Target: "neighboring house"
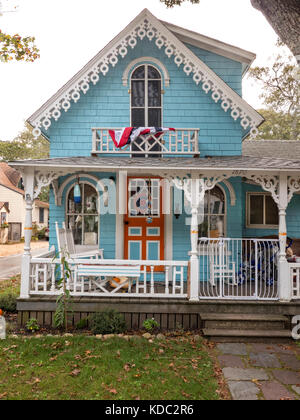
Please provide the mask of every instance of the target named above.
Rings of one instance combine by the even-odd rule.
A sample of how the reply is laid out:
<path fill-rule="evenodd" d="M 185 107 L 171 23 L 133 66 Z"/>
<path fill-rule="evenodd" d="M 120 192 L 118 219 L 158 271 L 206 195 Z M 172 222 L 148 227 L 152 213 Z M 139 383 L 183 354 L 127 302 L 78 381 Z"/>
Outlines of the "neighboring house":
<path fill-rule="evenodd" d="M 3 203 L 1 211 L 1 221 L 4 221 L 9 224 L 9 240 L 17 241 L 24 236 L 25 218 L 26 211 L 25 208 L 24 189 L 19 188 L 21 176 L 20 176 L 19 172 L 12 168 L 7 164 L 3 162 L 0 162 L 0 204 Z M 34 208 L 32 221 L 37 224 L 40 228 L 48 227 L 49 208 L 49 204 L 36 200 L 34 202 Z"/>
<path fill-rule="evenodd" d="M 31 203 L 43 186 L 51 184 L 50 203 L 50 244 L 58 248 L 56 221 L 60 227 L 65 223 L 77 246 L 104 249 L 104 261 L 74 260 L 71 264 L 74 275 L 68 284 L 73 295 L 99 299 L 156 298 L 156 311 L 160 310 L 158 298 L 176 299 L 176 306 L 163 308 L 172 312 L 179 302 L 198 302 L 202 299 L 287 300 L 300 298 L 300 284 L 293 282 L 296 275 L 299 280 L 300 264 L 288 265 L 286 258 L 286 236 L 300 237 L 300 196 L 293 193 L 300 190 L 300 160 L 291 160 L 296 156 L 265 157 L 242 153 L 244 139 L 248 136 L 255 137 L 263 118 L 242 97 L 242 80 L 256 56 L 252 53 L 158 19 L 145 9 L 115 38 L 35 113 L 28 120 L 36 137 L 42 132 L 50 140 L 50 159 L 14 162 L 13 166 L 23 172 L 26 188 L 28 221 L 31 217 Z M 53 272 L 53 260 L 32 260 L 27 250 L 24 255 L 20 310 L 29 310 L 31 296 L 59 294 Z M 118 139 L 118 127 L 172 127 L 176 130 L 157 135 L 145 134 L 133 140 L 125 147 L 119 148 L 112 142 L 112 129 Z M 130 282 L 127 293 L 106 281 L 108 273 Z M 92 306 L 80 304 L 74 311 L 88 312 L 96 309 Z M 32 310 L 44 310 L 42 299 L 40 304 L 32 302 Z M 25 242 L 30 248 L 30 230 Z M 100 267 L 88 271 L 90 263 Z M 133 307 L 138 312 L 139 299 Z M 134 272 L 136 278 L 129 281 Z"/>

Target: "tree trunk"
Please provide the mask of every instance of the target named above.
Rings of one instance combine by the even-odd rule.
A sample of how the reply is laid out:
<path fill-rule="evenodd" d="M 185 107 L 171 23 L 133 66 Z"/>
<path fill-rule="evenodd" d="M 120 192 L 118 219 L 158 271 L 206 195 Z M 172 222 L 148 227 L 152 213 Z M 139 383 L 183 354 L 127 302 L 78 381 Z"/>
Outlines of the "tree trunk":
<path fill-rule="evenodd" d="M 300 62 L 300 4 L 299 0 L 250 0 L 253 6 L 262 12 L 275 31 L 281 39 L 290 49 L 297 59 L 298 63 Z"/>

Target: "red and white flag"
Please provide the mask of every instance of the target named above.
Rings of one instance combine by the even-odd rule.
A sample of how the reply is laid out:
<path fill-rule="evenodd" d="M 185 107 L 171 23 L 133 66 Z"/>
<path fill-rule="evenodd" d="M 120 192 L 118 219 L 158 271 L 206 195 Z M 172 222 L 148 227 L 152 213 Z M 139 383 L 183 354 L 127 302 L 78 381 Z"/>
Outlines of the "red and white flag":
<path fill-rule="evenodd" d="M 109 133 L 114 143 L 117 148 L 121 148 L 132 142 L 137 139 L 140 135 L 151 134 L 156 136 L 169 131 L 175 131 L 175 128 L 155 127 L 127 127 L 120 130 L 109 130 Z"/>

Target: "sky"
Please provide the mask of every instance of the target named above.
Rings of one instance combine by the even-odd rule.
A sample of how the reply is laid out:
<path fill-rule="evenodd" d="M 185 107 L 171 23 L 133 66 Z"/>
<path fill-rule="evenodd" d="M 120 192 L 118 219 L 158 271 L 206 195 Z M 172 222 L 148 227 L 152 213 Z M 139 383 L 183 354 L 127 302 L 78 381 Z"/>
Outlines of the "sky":
<path fill-rule="evenodd" d="M 276 52 L 276 45 L 277 36 L 262 14 L 251 6 L 250 0 L 201 0 L 200 5 L 187 4 L 169 9 L 158 0 L 2 0 L 5 9 L 10 10 L 18 4 L 17 12 L 3 14 L 0 18 L 0 30 L 11 35 L 17 33 L 22 36 L 35 36 L 37 45 L 40 50 L 41 58 L 33 63 L 14 62 L 0 63 L 0 140 L 12 140 L 24 127 L 24 121 L 46 101 L 146 7 L 158 18 L 255 53 L 257 57 L 253 65 L 267 65 Z M 243 92 L 245 100 L 256 108 L 261 107 L 260 88 L 251 81 L 244 78 Z"/>

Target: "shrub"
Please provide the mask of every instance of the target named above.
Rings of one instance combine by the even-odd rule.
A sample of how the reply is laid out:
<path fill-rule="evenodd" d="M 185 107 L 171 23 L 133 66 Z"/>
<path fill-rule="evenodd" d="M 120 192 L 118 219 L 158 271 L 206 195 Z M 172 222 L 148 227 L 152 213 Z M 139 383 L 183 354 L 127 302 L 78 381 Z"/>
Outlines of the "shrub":
<path fill-rule="evenodd" d="M 126 324 L 124 319 L 122 315 L 118 312 L 114 310 L 106 310 L 106 311 L 93 314 L 90 318 L 91 325 L 91 329 L 94 334 L 115 334 L 122 333 L 126 331 Z"/>
<path fill-rule="evenodd" d="M 154 331 L 152 330 L 158 329 L 160 325 L 159 324 L 154 318 L 150 319 L 146 319 L 143 323 L 143 327 L 149 332 Z"/>
<path fill-rule="evenodd" d="M 76 328 L 76 329 L 81 330 L 86 329 L 88 326 L 88 319 L 86 318 L 82 318 L 78 323 L 77 321 Z"/>
<path fill-rule="evenodd" d="M 34 318 L 32 318 L 28 320 L 26 324 L 26 329 L 31 332 L 38 331 L 39 331 L 40 327 L 37 320 Z"/>
<path fill-rule="evenodd" d="M 17 308 L 17 295 L 11 293 L 7 293 L 7 294 L 0 295 L 0 307 L 3 311 L 13 313 L 15 313 Z"/>

